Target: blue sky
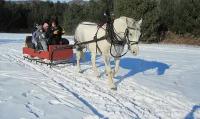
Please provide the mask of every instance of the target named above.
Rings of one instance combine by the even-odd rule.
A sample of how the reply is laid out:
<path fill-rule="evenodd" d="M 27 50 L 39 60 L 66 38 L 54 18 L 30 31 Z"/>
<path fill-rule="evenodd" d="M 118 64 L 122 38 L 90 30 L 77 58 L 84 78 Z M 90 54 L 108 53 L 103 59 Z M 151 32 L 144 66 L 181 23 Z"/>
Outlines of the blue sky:
<path fill-rule="evenodd" d="M 49 1 L 58 2 L 56 1 L 64 2 L 68 2 L 73 0 L 51 0 Z M 27 0 L 5 0 L 8 1 L 29 1 Z M 40 0 L 43 1 L 48 1 L 46 0 Z M 89 0 L 84 0 L 87 1 Z"/>
<path fill-rule="evenodd" d="M 64 2 L 68 2 L 73 0 L 48 0 L 50 1 L 57 2 L 57 1 Z M 30 1 L 28 0 L 4 0 L 7 1 Z M 43 1 L 48 1 L 46 0 L 40 0 Z"/>

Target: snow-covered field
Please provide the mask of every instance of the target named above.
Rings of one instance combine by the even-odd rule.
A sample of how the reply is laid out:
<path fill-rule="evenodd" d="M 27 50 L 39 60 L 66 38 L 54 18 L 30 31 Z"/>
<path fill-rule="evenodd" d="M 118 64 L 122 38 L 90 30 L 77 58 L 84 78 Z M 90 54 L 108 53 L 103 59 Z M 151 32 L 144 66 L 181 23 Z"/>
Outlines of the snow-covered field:
<path fill-rule="evenodd" d="M 60 65 L 50 68 L 45 65 L 36 64 L 23 59 L 22 54 L 22 48 L 24 45 L 24 41 L 26 34 L 1 34 L 0 35 L 0 119 L 96 119 L 100 118 L 105 119 L 157 119 L 200 119 L 200 47 L 169 45 L 158 45 L 154 44 L 150 45 L 140 44 L 140 54 L 137 56 L 133 56 L 129 53 L 122 58 L 120 65 L 120 71 L 115 78 L 115 81 L 118 86 L 118 91 L 113 91 L 108 88 L 104 68 L 101 57 L 97 57 L 97 64 L 101 73 L 101 77 L 99 80 L 94 76 L 89 59 L 90 55 L 86 52 L 86 60 L 82 64 L 83 74 L 76 73 L 76 67 L 71 64 Z M 73 37 L 66 37 L 70 39 Z"/>

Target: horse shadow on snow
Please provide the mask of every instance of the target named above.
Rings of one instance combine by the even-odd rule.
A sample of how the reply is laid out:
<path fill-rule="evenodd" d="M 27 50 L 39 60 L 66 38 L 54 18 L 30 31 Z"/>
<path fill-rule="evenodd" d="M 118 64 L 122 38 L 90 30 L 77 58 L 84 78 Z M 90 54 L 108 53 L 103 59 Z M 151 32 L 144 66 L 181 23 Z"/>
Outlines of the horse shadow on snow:
<path fill-rule="evenodd" d="M 160 62 L 156 61 L 149 61 L 141 59 L 133 58 L 122 58 L 120 62 L 120 67 L 124 69 L 128 69 L 130 71 L 124 75 L 115 77 L 119 80 L 115 83 L 118 84 L 124 80 L 125 79 L 132 76 L 136 75 L 138 73 L 143 73 L 143 75 L 145 71 L 155 69 L 156 71 L 156 75 L 164 75 L 166 70 L 170 68 L 170 65 Z M 111 63 L 114 64 L 114 62 Z"/>
<path fill-rule="evenodd" d="M 196 117 L 195 116 L 195 112 L 200 111 L 200 104 L 198 105 L 194 105 L 191 111 L 192 112 L 190 112 L 186 115 L 185 119 L 195 119 Z M 198 117 L 197 116 L 197 118 L 198 118 Z"/>
<path fill-rule="evenodd" d="M 154 69 L 156 70 L 156 75 L 164 75 L 166 70 L 170 68 L 170 64 L 169 66 L 168 64 L 156 61 L 149 61 L 141 59 L 135 58 L 122 58 L 120 61 L 120 68 L 127 69 L 128 71 L 129 72 L 124 75 L 119 76 L 119 73 L 118 76 L 115 78 L 119 80 L 115 83 L 118 84 L 127 78 L 128 78 L 137 74 L 138 73 L 143 73 L 144 75 L 148 75 L 143 72 Z M 86 52 L 85 55 L 84 61 L 81 62 L 83 63 L 87 63 L 91 62 L 90 57 L 91 59 L 91 56 L 89 52 Z M 97 67 L 101 67 L 105 65 L 104 64 L 103 62 L 97 62 Z M 114 61 L 111 61 L 111 65 L 114 66 Z M 83 69 L 83 72 L 91 68 L 89 67 L 90 68 Z M 98 54 L 97 59 L 101 58 L 100 57 Z M 105 74 L 105 72 L 104 71 L 102 75 L 101 73 L 101 76 Z"/>

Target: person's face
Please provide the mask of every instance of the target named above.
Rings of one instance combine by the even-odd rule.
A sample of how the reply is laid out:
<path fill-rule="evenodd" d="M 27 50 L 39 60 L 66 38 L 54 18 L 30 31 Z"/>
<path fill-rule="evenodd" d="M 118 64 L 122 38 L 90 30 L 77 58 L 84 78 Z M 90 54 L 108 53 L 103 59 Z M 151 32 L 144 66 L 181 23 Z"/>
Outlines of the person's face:
<path fill-rule="evenodd" d="M 53 21 L 52 23 L 52 27 L 56 27 L 56 25 Z"/>
<path fill-rule="evenodd" d="M 47 31 L 49 27 L 48 23 L 44 23 L 43 28 L 45 32 Z"/>

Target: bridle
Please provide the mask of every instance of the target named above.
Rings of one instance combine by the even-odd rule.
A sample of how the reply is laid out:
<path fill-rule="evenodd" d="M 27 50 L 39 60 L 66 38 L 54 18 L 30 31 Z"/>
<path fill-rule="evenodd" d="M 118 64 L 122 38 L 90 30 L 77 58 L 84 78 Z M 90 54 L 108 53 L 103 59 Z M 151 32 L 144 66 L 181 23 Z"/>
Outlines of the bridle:
<path fill-rule="evenodd" d="M 125 39 L 127 43 L 129 51 L 131 49 L 129 48 L 133 45 L 135 45 L 139 43 L 138 41 L 131 41 L 129 37 L 130 29 L 133 30 L 138 30 L 139 31 L 141 29 L 130 27 L 128 26 L 125 31 L 125 35 L 123 36 L 127 39 Z"/>
<path fill-rule="evenodd" d="M 130 30 L 137 30 L 139 31 L 140 29 L 127 26 L 127 29 L 126 27 L 124 34 L 123 32 L 124 36 L 122 37 L 118 34 L 120 33 L 116 33 L 116 31 L 114 27 L 112 28 L 114 29 L 113 32 L 113 36 L 107 36 L 111 38 L 110 39 L 109 41 L 111 44 L 110 52 L 111 56 L 113 56 L 115 58 L 119 58 L 127 54 L 128 50 L 131 50 L 131 46 L 134 45 L 138 44 L 140 42 L 136 41 L 131 41 L 129 37 Z M 112 48 L 113 46 L 116 52 L 118 50 L 114 47 L 117 45 L 118 46 L 124 47 L 125 45 L 126 43 L 128 47 L 127 51 L 122 54 L 121 54 L 117 56 L 113 55 L 112 50 Z"/>

